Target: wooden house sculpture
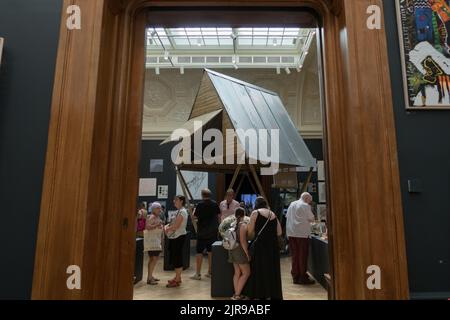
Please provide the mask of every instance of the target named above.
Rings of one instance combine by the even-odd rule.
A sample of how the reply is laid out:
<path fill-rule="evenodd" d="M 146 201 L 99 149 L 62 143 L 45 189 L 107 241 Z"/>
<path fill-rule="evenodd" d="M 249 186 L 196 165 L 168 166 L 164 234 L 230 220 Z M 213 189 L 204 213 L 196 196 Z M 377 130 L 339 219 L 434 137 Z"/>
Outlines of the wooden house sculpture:
<path fill-rule="evenodd" d="M 316 166 L 316 162 L 299 133 L 287 112 L 278 94 L 270 91 L 211 70 L 205 69 L 197 95 L 189 118 L 182 128 L 190 138 L 190 161 L 178 160 L 176 169 L 180 182 L 184 180 L 180 170 L 224 172 L 234 173 L 230 188 L 234 186 L 240 171 L 251 173 L 258 188 L 259 194 L 264 195 L 258 175 L 258 171 L 267 166 L 271 159 L 271 147 L 274 143 L 278 150 L 278 167 L 283 168 L 279 173 L 285 176 L 289 168 L 306 167 L 312 170 Z M 222 151 L 214 155 L 216 164 L 203 158 L 203 151 L 214 139 L 204 139 L 203 134 L 208 129 L 216 129 L 222 131 L 223 146 Z M 255 141 L 248 138 L 251 131 L 259 133 L 263 130 L 267 132 L 265 138 Z M 271 134 L 277 129 L 279 138 L 275 142 Z M 182 158 L 187 149 L 181 147 L 178 156 Z M 171 136 L 161 144 L 174 141 Z M 195 146 L 201 137 L 201 146 Z M 227 150 L 233 150 L 233 155 L 227 154 Z M 185 193 L 190 196 L 188 188 Z M 231 132 L 236 135 L 230 138 Z M 262 147 L 266 152 L 260 152 Z"/>

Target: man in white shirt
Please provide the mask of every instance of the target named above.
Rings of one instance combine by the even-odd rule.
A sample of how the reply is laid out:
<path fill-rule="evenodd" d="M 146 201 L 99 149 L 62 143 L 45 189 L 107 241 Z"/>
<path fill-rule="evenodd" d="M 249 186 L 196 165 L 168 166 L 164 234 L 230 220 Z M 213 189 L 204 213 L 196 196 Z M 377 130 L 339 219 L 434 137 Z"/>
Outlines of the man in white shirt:
<path fill-rule="evenodd" d="M 288 209 L 286 216 L 287 220 L 286 225 L 286 231 L 289 241 L 289 247 L 292 258 L 292 268 L 291 272 L 294 284 L 302 284 L 307 285 L 316 283 L 307 275 L 307 265 L 309 246 L 309 239 L 311 232 L 311 224 L 316 220 L 311 210 L 312 196 L 308 193 L 303 193 L 300 199 L 291 203 Z"/>
<path fill-rule="evenodd" d="M 232 215 L 234 215 L 235 211 L 235 209 L 240 207 L 240 203 L 235 200 L 234 201 L 235 194 L 233 189 L 229 189 L 226 193 L 226 199 L 221 202 L 219 206 L 221 213 L 221 221 L 222 221 L 226 218 Z"/>

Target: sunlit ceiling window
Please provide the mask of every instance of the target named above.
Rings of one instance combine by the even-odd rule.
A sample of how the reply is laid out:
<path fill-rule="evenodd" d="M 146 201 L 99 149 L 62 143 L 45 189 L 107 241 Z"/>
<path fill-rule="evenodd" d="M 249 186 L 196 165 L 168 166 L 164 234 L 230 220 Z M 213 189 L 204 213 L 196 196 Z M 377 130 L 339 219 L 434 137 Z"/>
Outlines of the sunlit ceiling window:
<path fill-rule="evenodd" d="M 243 68 L 274 67 L 278 69 L 283 68 L 288 73 L 290 68 L 301 69 L 315 34 L 315 29 L 287 28 L 210 28 L 147 28 L 147 61 L 146 65 L 150 68 L 192 68 L 210 67 Z"/>
<path fill-rule="evenodd" d="M 200 48 L 204 50 L 211 49 L 227 49 L 234 48 L 234 39 L 236 39 L 236 49 L 275 49 L 280 50 L 284 49 L 293 50 L 302 46 L 306 41 L 312 29 L 288 28 L 239 28 L 235 29 L 229 28 L 149 28 L 147 31 L 147 45 L 149 50 L 155 49 L 178 50 L 197 50 Z"/>

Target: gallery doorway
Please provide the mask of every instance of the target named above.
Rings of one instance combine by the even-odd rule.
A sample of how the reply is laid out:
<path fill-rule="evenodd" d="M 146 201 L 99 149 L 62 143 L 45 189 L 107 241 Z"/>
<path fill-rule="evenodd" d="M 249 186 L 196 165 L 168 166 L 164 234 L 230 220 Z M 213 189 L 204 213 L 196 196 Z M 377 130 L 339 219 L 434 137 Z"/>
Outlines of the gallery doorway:
<path fill-rule="evenodd" d="M 200 17 L 215 18 L 224 16 L 220 2 L 157 2 L 137 1 L 117 2 L 104 0 L 99 2 L 83 1 L 83 33 L 74 33 L 62 27 L 60 39 L 38 239 L 33 287 L 33 298 L 86 299 L 131 299 L 133 294 L 134 220 L 136 202 L 142 119 L 145 32 L 148 22 L 149 8 L 190 9 L 192 21 Z M 383 30 L 367 30 L 364 12 L 373 1 L 285 1 L 281 4 L 253 1 L 247 8 L 236 2 L 222 4 L 238 13 L 233 16 L 240 20 L 248 14 L 279 18 L 286 24 L 313 11 L 319 19 L 319 35 L 323 53 L 322 70 L 324 77 L 324 142 L 326 146 L 327 176 L 329 194 L 330 296 L 336 299 L 402 299 L 408 296 L 401 203 L 385 36 Z M 65 286 L 66 269 L 71 265 L 78 265 L 84 274 L 83 289 L 72 291 Z M 381 290 L 367 288 L 368 267 L 379 266 L 383 274 Z M 68 205 L 75 211 L 74 215 L 61 215 Z M 376 66 L 369 61 L 379 62 Z M 380 66 L 385 72 L 379 73 Z M 78 106 L 73 103 L 76 97 Z"/>
<path fill-rule="evenodd" d="M 281 260 L 284 299 L 326 299 L 328 286 L 323 275 L 329 273 L 326 233 L 316 228 L 309 269 L 320 281 L 311 287 L 295 285 L 291 276 L 286 233 L 286 214 L 289 204 L 300 196 L 303 183 L 308 180 L 305 190 L 313 194 L 313 208 L 317 221 L 326 222 L 325 173 L 314 168 L 310 178 L 308 163 L 300 160 L 297 165 L 287 165 L 290 146 L 305 142 L 311 148 L 298 146 L 295 157 L 304 158 L 310 155 L 324 164 L 321 92 L 319 69 L 320 53 L 317 16 L 311 11 L 302 10 L 292 17 L 285 16 L 284 22 L 279 22 L 280 13 L 271 13 L 272 17 L 254 10 L 203 10 L 201 17 L 196 10 L 150 9 L 147 16 L 146 41 L 146 66 L 144 91 L 143 140 L 140 163 L 140 179 L 139 204 L 143 204 L 150 212 L 152 204 L 163 206 L 166 220 L 175 213 L 171 198 L 182 193 L 194 207 L 201 201 L 200 191 L 204 188 L 212 189 L 212 199 L 220 203 L 225 197 L 226 190 L 233 187 L 236 199 L 251 214 L 257 195 L 263 194 L 282 223 L 284 245 Z M 283 138 L 276 142 L 282 156 L 280 174 L 264 175 L 256 168 L 256 180 L 248 166 L 249 160 L 239 167 L 233 162 L 206 164 L 204 154 L 202 164 L 183 163 L 176 166 L 172 158 L 176 142 L 170 143 L 170 136 L 181 128 L 189 128 L 194 121 L 202 122 L 202 128 L 195 131 L 204 137 L 208 129 L 219 130 L 223 136 L 227 129 L 273 128 L 284 129 L 292 122 L 292 131 L 281 130 Z M 214 246 L 212 254 L 215 268 L 220 270 L 220 277 L 229 281 L 217 280 L 213 268 L 212 277 L 208 277 L 208 263 L 206 252 L 199 276 L 189 279 L 196 272 L 196 230 L 188 221 L 188 235 L 191 246 L 183 277 L 182 290 L 166 290 L 165 283 L 171 275 L 167 250 L 163 249 L 155 267 L 153 259 L 141 254 L 143 237 L 138 235 L 137 245 L 134 298 L 150 300 L 169 298 L 201 300 L 213 298 L 228 298 L 232 296 L 232 266 L 220 255 L 226 251 Z M 268 118 L 271 110 L 260 100 L 266 92 L 279 97 L 282 104 L 272 108 L 287 110 L 286 118 Z M 253 94 L 233 101 L 227 92 L 233 85 L 237 91 L 243 84 Z M 181 188 L 180 175 L 186 180 L 187 190 Z M 247 156 L 253 150 L 247 145 L 244 149 Z M 152 273 L 148 269 L 154 270 L 153 275 L 161 282 L 151 281 Z M 298 130 L 303 138 L 295 137 Z M 256 17 L 243 19 L 238 16 Z M 216 93 L 220 99 L 214 100 Z M 318 166 L 316 161 L 310 165 Z M 318 175 L 320 179 L 320 198 Z M 320 242 L 320 249 L 315 245 Z"/>

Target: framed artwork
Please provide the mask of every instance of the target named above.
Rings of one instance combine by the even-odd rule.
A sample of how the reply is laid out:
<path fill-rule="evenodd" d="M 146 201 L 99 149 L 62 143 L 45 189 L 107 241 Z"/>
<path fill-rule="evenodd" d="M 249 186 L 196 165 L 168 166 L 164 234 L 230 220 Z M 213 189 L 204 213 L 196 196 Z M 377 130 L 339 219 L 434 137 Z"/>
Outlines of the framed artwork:
<path fill-rule="evenodd" d="M 168 199 L 168 185 L 158 185 L 158 199 Z"/>
<path fill-rule="evenodd" d="M 450 109 L 450 0 L 396 0 L 400 41 L 404 90 L 406 109 L 413 110 Z"/>
<path fill-rule="evenodd" d="M 153 178 L 141 178 L 139 182 L 139 196 L 156 196 L 156 191 L 157 191 L 156 187 L 157 183 L 157 179 Z"/>
<path fill-rule="evenodd" d="M 151 159 L 150 162 L 150 173 L 162 173 L 163 171 L 164 164 L 164 160 L 162 159 Z"/>
<path fill-rule="evenodd" d="M 319 195 L 319 203 L 322 204 L 327 202 L 326 191 L 326 183 L 324 182 L 319 182 L 319 191 L 318 189 Z"/>

